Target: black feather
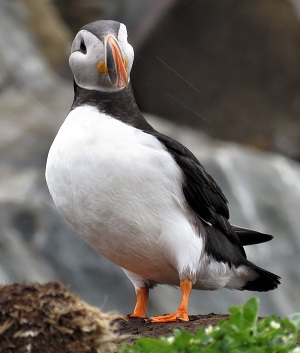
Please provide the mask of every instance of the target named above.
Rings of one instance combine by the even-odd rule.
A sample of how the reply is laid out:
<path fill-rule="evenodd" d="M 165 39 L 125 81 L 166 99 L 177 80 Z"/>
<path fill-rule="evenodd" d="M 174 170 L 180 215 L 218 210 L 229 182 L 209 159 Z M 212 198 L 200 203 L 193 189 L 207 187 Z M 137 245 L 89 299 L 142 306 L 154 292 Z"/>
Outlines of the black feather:
<path fill-rule="evenodd" d="M 249 262 L 250 267 L 252 267 L 258 275 L 258 276 L 255 280 L 247 282 L 243 288 L 242 289 L 242 290 L 246 290 L 264 292 L 271 290 L 276 289 L 280 283 L 280 277 L 275 274 L 272 273 L 259 267 L 254 264 Z"/>
<path fill-rule="evenodd" d="M 233 225 L 232 227 L 235 232 L 239 238 L 243 246 L 258 244 L 262 243 L 267 242 L 273 239 L 273 236 L 268 234 L 263 233 L 249 229 L 244 228 L 235 226 Z"/>
<path fill-rule="evenodd" d="M 211 176 L 206 172 L 204 168 L 195 156 L 184 146 L 175 140 L 154 130 L 150 132 L 153 135 L 164 145 L 171 154 L 183 172 L 185 179 L 183 186 L 183 192 L 188 204 L 199 218 L 219 229 L 229 240 L 233 244 L 238 248 L 240 253 L 246 258 L 246 255 L 241 242 L 239 238 L 228 221 L 229 217 L 228 201 L 220 188 Z"/>

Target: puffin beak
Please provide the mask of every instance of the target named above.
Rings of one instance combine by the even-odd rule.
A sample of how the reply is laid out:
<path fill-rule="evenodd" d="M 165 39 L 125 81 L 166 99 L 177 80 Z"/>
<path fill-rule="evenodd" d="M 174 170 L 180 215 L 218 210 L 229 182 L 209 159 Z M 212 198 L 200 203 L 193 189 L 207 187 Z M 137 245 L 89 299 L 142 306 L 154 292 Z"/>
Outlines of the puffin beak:
<path fill-rule="evenodd" d="M 113 35 L 109 34 L 104 38 L 105 54 L 105 65 L 107 68 L 107 72 L 113 85 L 118 88 L 122 88 L 128 86 L 128 77 L 125 65 L 126 65 L 124 56 L 117 40 Z"/>

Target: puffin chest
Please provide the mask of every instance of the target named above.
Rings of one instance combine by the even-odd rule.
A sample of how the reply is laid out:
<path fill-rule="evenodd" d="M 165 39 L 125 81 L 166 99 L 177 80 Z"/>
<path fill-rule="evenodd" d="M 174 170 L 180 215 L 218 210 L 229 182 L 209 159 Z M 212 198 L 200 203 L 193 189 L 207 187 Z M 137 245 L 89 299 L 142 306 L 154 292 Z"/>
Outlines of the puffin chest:
<path fill-rule="evenodd" d="M 171 156 L 156 138 L 104 114 L 100 114 L 96 108 L 89 106 L 83 106 L 75 109 L 70 113 L 57 135 L 49 153 L 46 171 L 46 176 L 50 192 L 57 206 L 71 224 L 81 233 L 91 233 L 99 230 L 116 233 L 120 227 L 120 232 L 128 231 L 135 232 L 144 227 L 154 227 L 161 215 L 175 203 L 180 203 L 181 191 L 180 187 L 182 176 L 179 168 Z"/>

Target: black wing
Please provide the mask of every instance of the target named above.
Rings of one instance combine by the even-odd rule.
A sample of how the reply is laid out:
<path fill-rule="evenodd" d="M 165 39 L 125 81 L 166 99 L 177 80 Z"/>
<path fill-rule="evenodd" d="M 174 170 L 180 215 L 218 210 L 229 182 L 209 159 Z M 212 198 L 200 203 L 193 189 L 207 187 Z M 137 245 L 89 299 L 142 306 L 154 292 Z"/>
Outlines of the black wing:
<path fill-rule="evenodd" d="M 182 170 L 185 177 L 185 182 L 183 186 L 183 190 L 187 203 L 198 216 L 207 223 L 218 228 L 227 238 L 230 242 L 239 248 L 241 253 L 246 257 L 242 244 L 239 238 L 228 221 L 229 215 L 228 202 L 221 189 L 210 175 L 206 172 L 204 168 L 195 156 L 184 146 L 175 140 L 154 130 L 151 134 L 152 134 L 166 147 Z"/>

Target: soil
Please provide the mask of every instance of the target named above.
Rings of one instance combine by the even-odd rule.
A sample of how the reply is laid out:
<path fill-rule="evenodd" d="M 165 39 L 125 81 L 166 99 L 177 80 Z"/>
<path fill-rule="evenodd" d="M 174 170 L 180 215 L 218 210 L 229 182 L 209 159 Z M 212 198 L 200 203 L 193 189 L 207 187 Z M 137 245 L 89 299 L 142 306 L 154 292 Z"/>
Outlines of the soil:
<path fill-rule="evenodd" d="M 172 334 L 174 329 L 184 329 L 189 332 L 197 332 L 200 326 L 215 326 L 219 321 L 223 319 L 227 319 L 230 315 L 219 315 L 213 313 L 205 315 L 195 315 L 189 316 L 189 322 L 159 323 L 152 323 L 147 321 L 143 319 L 125 319 L 119 318 L 113 321 L 117 324 L 118 329 L 117 330 L 118 334 L 125 335 L 130 335 L 126 342 L 130 343 L 135 341 L 138 338 L 143 337 L 158 338 L 164 336 L 168 336 Z"/>
<path fill-rule="evenodd" d="M 213 326 L 221 319 L 226 319 L 229 315 L 218 315 L 214 314 L 190 316 L 190 322 L 160 323 L 152 323 L 142 319 L 124 319 L 102 313 L 98 308 L 92 307 L 70 292 L 61 284 L 57 282 L 43 284 L 35 284 L 29 285 L 17 283 L 5 286 L 0 286 L 0 353 L 82 353 L 117 352 L 119 342 L 133 343 L 138 337 L 151 337 L 155 338 L 172 334 L 173 330 L 177 328 L 183 328 L 188 331 L 195 332 L 201 326 Z"/>

